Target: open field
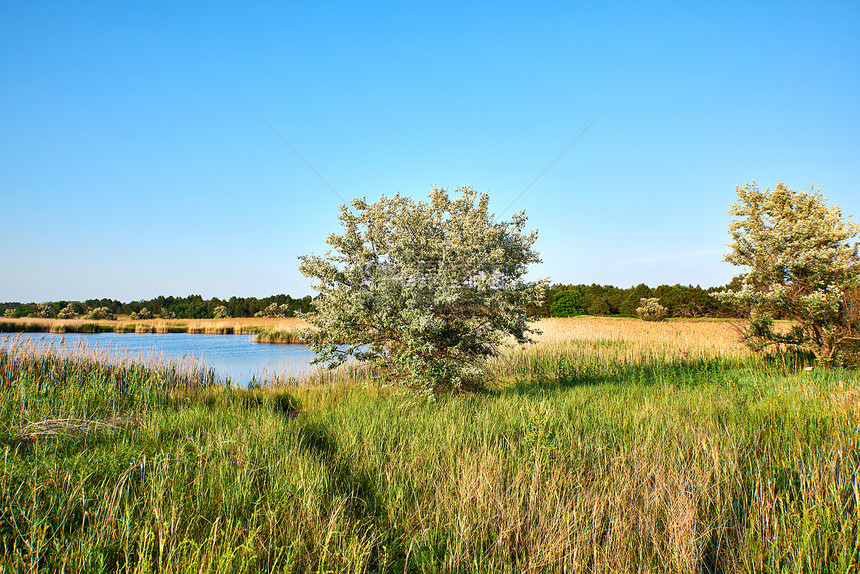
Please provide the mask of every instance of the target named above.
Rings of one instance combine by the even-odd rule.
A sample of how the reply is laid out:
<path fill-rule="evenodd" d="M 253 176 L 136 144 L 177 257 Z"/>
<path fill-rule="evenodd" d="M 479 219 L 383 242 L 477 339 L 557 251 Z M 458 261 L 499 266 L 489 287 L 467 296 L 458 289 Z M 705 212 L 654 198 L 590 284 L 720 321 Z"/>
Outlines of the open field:
<path fill-rule="evenodd" d="M 747 348 L 738 342 L 737 327 L 740 321 L 703 319 L 697 320 L 675 320 L 664 322 L 651 322 L 628 318 L 579 317 L 571 319 L 543 319 L 533 324 L 541 333 L 532 337 L 544 348 L 563 348 L 572 344 L 587 343 L 605 343 L 611 347 L 623 346 L 628 349 L 630 359 L 640 360 L 654 356 L 665 359 L 730 357 L 737 358 L 750 356 Z"/>
<path fill-rule="evenodd" d="M 493 391 L 442 397 L 432 404 L 361 379 L 360 368 L 307 385 L 249 391 L 214 387 L 204 377 L 178 369 L 99 365 L 85 358 L 57 359 L 26 348 L 0 353 L 0 534 L 3 546 L 1 571 L 398 572 L 856 572 L 860 567 L 860 379 L 856 371 L 802 371 L 803 360 L 787 357 L 755 358 L 734 342 L 731 326 L 720 322 L 647 323 L 611 318 L 542 321 L 542 342 L 492 359 Z"/>

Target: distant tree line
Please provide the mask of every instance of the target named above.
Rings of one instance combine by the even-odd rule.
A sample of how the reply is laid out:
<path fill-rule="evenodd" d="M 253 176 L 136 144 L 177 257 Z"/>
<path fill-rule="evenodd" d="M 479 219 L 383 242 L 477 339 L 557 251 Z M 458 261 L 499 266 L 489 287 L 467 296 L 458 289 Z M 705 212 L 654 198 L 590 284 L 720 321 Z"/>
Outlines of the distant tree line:
<path fill-rule="evenodd" d="M 240 297 L 203 299 L 200 295 L 193 294 L 186 297 L 160 296 L 153 299 L 128 302 L 105 298 L 82 301 L 60 301 L 41 303 L 22 303 L 14 302 L 0 303 L 0 314 L 9 317 L 31 317 L 62 318 L 69 315 L 83 317 L 94 310 L 101 309 L 117 315 L 187 319 L 201 319 L 226 316 L 233 317 L 275 316 L 293 317 L 298 312 L 311 312 L 313 301 L 310 295 L 297 299 L 283 293 L 264 298 Z M 642 284 L 627 288 L 594 284 L 555 284 L 547 288 L 543 304 L 538 308 L 529 309 L 530 313 L 546 317 L 561 317 L 583 315 L 607 316 L 612 315 L 635 317 L 642 298 L 658 298 L 661 305 L 666 308 L 669 317 L 739 317 L 738 310 L 711 297 L 711 293 L 738 287 L 733 282 L 726 286 L 703 288 L 698 286 L 664 285 L 652 288 Z"/>
<path fill-rule="evenodd" d="M 547 288 L 542 305 L 531 312 L 544 317 L 563 317 L 581 315 L 606 316 L 610 315 L 636 317 L 641 299 L 657 298 L 666 311 L 668 317 L 687 318 L 708 318 L 745 316 L 737 307 L 722 303 L 710 294 L 737 287 L 736 280 L 726 286 L 703 288 L 699 286 L 663 285 L 652 288 L 644 284 L 623 288 L 607 285 L 589 284 L 555 284 Z"/>
<path fill-rule="evenodd" d="M 610 285 L 586 284 L 554 284 L 547 288 L 541 307 L 529 309 L 530 314 L 545 317 L 564 317 L 582 315 L 636 317 L 641 298 L 657 298 L 662 306 L 666 308 L 668 317 L 685 318 L 729 317 L 746 316 L 743 312 L 712 297 L 712 293 L 738 288 L 737 280 L 725 286 L 703 288 L 699 286 L 663 285 L 652 288 L 644 284 L 623 288 Z M 294 298 L 285 294 L 274 295 L 266 298 L 240 297 L 203 299 L 200 295 L 193 294 L 186 297 L 160 296 L 153 299 L 127 302 L 111 299 L 89 299 L 85 301 L 60 301 L 41 303 L 0 303 L 0 314 L 9 317 L 31 317 L 62 318 L 69 315 L 83 317 L 95 310 L 109 311 L 115 315 L 186 319 L 216 318 L 226 316 L 233 317 L 275 316 L 292 317 L 298 312 L 312 311 L 313 297 Z"/>
<path fill-rule="evenodd" d="M 52 318 L 68 316 L 76 316 L 85 317 L 94 310 L 104 310 L 116 315 L 126 315 L 140 317 L 152 316 L 161 318 L 198 319 L 227 316 L 232 317 L 276 316 L 290 317 L 295 316 L 297 312 L 309 312 L 312 307 L 312 296 L 295 298 L 285 294 L 281 294 L 259 299 L 254 297 L 232 297 L 228 299 L 213 298 L 206 300 L 199 295 L 192 294 L 186 297 L 160 296 L 153 299 L 134 301 L 126 303 L 112 299 L 91 299 L 84 301 L 60 301 L 40 303 L 22 303 L 14 302 L 0 303 L 0 315 L 7 317 L 39 317 Z M 216 311 L 219 307 L 224 309 Z"/>

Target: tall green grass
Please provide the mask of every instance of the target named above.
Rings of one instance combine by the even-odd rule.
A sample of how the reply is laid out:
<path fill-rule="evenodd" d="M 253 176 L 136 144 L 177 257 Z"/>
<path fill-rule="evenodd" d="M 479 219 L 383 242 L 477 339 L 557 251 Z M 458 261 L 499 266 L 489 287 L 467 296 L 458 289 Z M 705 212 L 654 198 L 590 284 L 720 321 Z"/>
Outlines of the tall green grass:
<path fill-rule="evenodd" d="M 346 381 L 275 389 L 241 390 L 208 385 L 205 377 L 157 368 L 112 366 L 18 351 L 0 351 L 0 534 L 3 571 L 257 572 L 855 572 L 860 564 L 860 382 L 855 371 L 798 371 L 799 363 L 708 359 L 634 361 L 597 355 L 598 343 L 571 361 L 536 350 L 494 367 L 505 382 L 489 393 L 446 396 L 428 404 L 386 388 Z"/>
<path fill-rule="evenodd" d="M 314 332 L 307 328 L 301 329 L 289 329 L 285 330 L 273 328 L 260 327 L 256 327 L 249 330 L 255 335 L 253 341 L 259 343 L 282 344 L 309 344 L 313 342 L 314 338 Z"/>

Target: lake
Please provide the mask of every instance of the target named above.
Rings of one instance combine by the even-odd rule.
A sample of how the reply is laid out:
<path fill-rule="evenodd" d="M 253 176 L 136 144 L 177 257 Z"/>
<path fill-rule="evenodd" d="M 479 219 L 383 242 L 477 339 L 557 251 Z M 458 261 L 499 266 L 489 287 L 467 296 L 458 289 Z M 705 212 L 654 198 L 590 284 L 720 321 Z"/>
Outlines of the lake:
<path fill-rule="evenodd" d="M 214 369 L 220 379 L 230 379 L 234 385 L 246 386 L 250 381 L 264 381 L 272 378 L 299 377 L 309 374 L 317 367 L 309 363 L 315 356 L 308 345 L 296 344 L 272 344 L 254 343 L 252 335 L 213 335 L 178 333 L 157 334 L 111 333 L 88 334 L 78 333 L 57 334 L 49 333 L 0 333 L 0 345 L 8 347 L 14 341 L 31 341 L 40 346 L 48 346 L 61 353 L 97 353 L 115 360 L 132 360 L 142 362 L 186 362 L 194 364 L 202 363 Z"/>

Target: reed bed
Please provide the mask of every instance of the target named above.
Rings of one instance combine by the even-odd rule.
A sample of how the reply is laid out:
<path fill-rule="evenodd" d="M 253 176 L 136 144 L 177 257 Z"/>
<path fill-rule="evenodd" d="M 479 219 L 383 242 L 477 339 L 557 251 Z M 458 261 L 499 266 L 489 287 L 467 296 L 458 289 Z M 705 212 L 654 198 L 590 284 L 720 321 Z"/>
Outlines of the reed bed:
<path fill-rule="evenodd" d="M 737 325 L 723 321 L 688 321 L 652 322 L 623 318 L 597 318 L 586 317 L 571 319 L 544 319 L 533 324 L 537 334 L 532 336 L 534 343 L 500 349 L 499 355 L 489 360 L 491 376 L 497 383 L 515 381 L 520 384 L 534 381 L 583 382 L 622 376 L 631 377 L 660 374 L 679 367 L 709 369 L 735 368 L 773 358 L 756 357 L 738 341 Z M 792 362 L 787 368 L 795 370 L 803 365 L 803 357 L 780 356 L 779 360 Z"/>
<path fill-rule="evenodd" d="M 712 320 L 677 320 L 662 322 L 651 322 L 628 318 L 579 317 L 572 319 L 543 319 L 531 324 L 541 332 L 533 337 L 540 345 L 564 345 L 572 342 L 591 341 L 616 345 L 623 342 L 632 352 L 631 358 L 649 357 L 657 353 L 670 359 L 693 356 L 704 358 L 745 358 L 750 356 L 749 350 L 737 340 L 740 321 Z"/>
<path fill-rule="evenodd" d="M 0 332 L 99 333 L 107 332 L 126 333 L 156 333 L 225 334 L 249 334 L 258 336 L 259 342 L 276 343 L 305 343 L 311 339 L 314 328 L 299 318 L 240 318 L 218 319 L 155 319 L 133 320 L 126 317 L 121 317 L 116 320 L 15 318 L 0 320 Z"/>
<path fill-rule="evenodd" d="M 23 350 L 0 352 L 0 542 L 3 546 L 0 571 L 243 572 L 855 572 L 860 568 L 860 383 L 857 371 L 803 371 L 798 362 L 762 360 L 721 351 L 717 327 L 649 325 L 652 350 L 638 324 L 596 324 L 584 334 L 576 320 L 546 328 L 543 342 L 493 360 L 506 379 L 493 392 L 445 396 L 430 404 L 382 386 L 357 382 L 374 375 L 356 364 L 335 375 L 322 373 L 313 385 L 246 390 L 186 383 L 169 384 L 155 367 L 124 377 L 86 361 Z M 660 346 L 686 333 L 690 342 L 683 352 Z M 577 368 L 558 368 L 566 349 Z"/>
<path fill-rule="evenodd" d="M 287 328 L 289 329 L 260 327 L 254 329 L 253 333 L 255 334 L 253 341 L 258 343 L 279 344 L 309 344 L 313 342 L 315 338 L 315 331 L 307 327 Z"/>

